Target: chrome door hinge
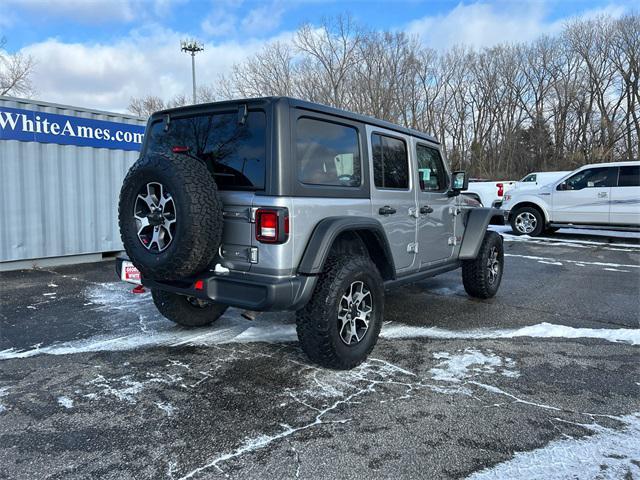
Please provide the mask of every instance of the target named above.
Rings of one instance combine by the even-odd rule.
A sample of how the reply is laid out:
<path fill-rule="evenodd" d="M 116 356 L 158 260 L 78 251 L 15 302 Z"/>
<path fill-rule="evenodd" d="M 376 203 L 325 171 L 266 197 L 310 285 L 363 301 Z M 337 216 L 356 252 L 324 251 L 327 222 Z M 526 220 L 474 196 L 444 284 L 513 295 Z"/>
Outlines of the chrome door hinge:
<path fill-rule="evenodd" d="M 451 215 L 456 216 L 460 214 L 461 213 L 461 209 L 459 207 L 455 206 L 450 206 L 449 208 L 449 212 Z"/>
<path fill-rule="evenodd" d="M 408 211 L 408 215 L 411 217 L 418 218 L 420 218 L 420 216 L 416 207 L 410 207 Z"/>
<path fill-rule="evenodd" d="M 418 251 L 419 243 L 417 242 L 413 243 L 409 243 L 407 246 L 407 252 L 410 253 L 416 253 L 417 255 Z"/>
<path fill-rule="evenodd" d="M 453 246 L 457 245 L 457 238 L 456 236 L 452 236 L 448 238 L 448 244 L 449 246 Z"/>

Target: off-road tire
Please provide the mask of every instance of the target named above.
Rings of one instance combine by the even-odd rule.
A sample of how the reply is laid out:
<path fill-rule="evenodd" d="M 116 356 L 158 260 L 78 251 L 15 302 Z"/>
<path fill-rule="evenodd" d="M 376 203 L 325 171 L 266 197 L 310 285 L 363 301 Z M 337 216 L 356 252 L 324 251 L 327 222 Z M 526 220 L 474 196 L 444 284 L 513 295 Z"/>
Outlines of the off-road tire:
<path fill-rule="evenodd" d="M 162 315 L 173 322 L 186 327 L 201 327 L 209 325 L 215 321 L 224 314 L 228 306 L 210 302 L 203 306 L 196 306 L 190 302 L 189 297 L 168 292 L 162 290 L 152 289 L 152 297 L 155 305 Z"/>
<path fill-rule="evenodd" d="M 504 258 L 503 241 L 501 236 L 495 232 L 488 231 L 485 235 L 480 250 L 476 259 L 470 260 L 466 260 L 462 262 L 462 270 L 463 284 L 466 292 L 473 297 L 483 299 L 491 298 L 495 296 L 499 288 L 504 268 Z M 499 263 L 499 270 L 497 278 L 491 283 L 489 268 L 489 260 L 493 247 L 497 252 L 497 259 Z"/>
<path fill-rule="evenodd" d="M 384 304 L 384 292 L 383 281 L 375 265 L 368 256 L 342 254 L 328 258 L 324 270 L 320 276 L 311 299 L 306 306 L 297 312 L 297 334 L 302 348 L 311 361 L 332 369 L 351 369 L 364 361 L 376 344 L 382 323 Z M 338 320 L 338 305 L 345 291 L 355 281 L 362 281 L 371 293 L 373 306 L 368 329 L 360 341 L 352 345 L 346 345 L 339 335 Z"/>
<path fill-rule="evenodd" d="M 533 237 L 538 236 L 542 234 L 545 228 L 545 221 L 544 216 L 541 211 L 536 208 L 530 207 L 521 207 L 513 211 L 510 215 L 510 223 L 512 230 L 515 235 L 528 235 Z M 527 213 L 534 216 L 536 223 L 535 228 L 531 232 L 527 233 L 522 232 L 517 229 L 516 224 L 517 219 L 519 215 Z"/>
<path fill-rule="evenodd" d="M 122 241 L 129 258 L 145 277 L 160 280 L 168 280 L 193 276 L 205 270 L 212 262 L 220 245 L 223 227 L 222 206 L 214 179 L 203 163 L 197 159 L 184 155 L 169 155 L 151 154 L 140 158 L 130 169 L 124 180 L 120 195 L 119 206 L 119 223 Z M 137 225 L 132 213 L 139 190 L 149 182 L 159 182 L 169 190 L 175 202 L 176 224 L 174 237 L 166 249 L 160 253 L 147 250 L 138 237 Z"/>

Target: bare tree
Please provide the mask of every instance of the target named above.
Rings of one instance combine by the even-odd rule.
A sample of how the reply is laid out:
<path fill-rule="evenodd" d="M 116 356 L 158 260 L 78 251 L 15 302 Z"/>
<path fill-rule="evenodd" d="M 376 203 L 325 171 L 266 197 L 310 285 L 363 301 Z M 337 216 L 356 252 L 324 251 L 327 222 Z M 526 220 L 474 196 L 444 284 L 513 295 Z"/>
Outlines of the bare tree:
<path fill-rule="evenodd" d="M 382 32 L 367 29 L 344 16 L 326 20 L 318 27 L 304 25 L 295 33 L 293 41 L 271 43 L 221 77 L 216 89 L 198 95 L 200 101 L 228 98 L 286 95 L 339 107 L 436 134 L 454 168 L 466 168 L 471 175 L 492 178 L 520 177 L 533 170 L 574 168 L 585 163 L 617 159 L 638 158 L 640 131 L 639 55 L 640 49 L 640 17 L 634 13 L 615 20 L 610 17 L 571 21 L 557 36 L 543 36 L 531 42 L 476 49 L 461 45 L 439 52 L 422 46 L 418 40 L 400 32 Z M 190 103 L 185 95 L 178 95 L 161 106 L 172 107 Z"/>
<path fill-rule="evenodd" d="M 21 53 L 10 54 L 5 49 L 7 42 L 6 37 L 0 37 L 0 95 L 10 95 L 28 97 L 34 93 L 31 77 L 35 66 L 35 60 L 29 55 L 25 55 Z"/>
<path fill-rule="evenodd" d="M 160 97 L 150 95 L 145 97 L 131 97 L 128 109 L 131 113 L 140 117 L 146 118 L 155 112 L 165 108 L 165 103 Z"/>

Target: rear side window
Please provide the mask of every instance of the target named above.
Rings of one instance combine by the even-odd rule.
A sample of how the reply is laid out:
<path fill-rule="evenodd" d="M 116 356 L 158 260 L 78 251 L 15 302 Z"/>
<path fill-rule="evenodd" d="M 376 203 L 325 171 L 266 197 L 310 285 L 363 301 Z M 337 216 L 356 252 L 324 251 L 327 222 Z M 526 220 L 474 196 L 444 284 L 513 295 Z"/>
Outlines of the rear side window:
<path fill-rule="evenodd" d="M 296 148 L 298 166 L 298 179 L 305 184 L 318 185 L 357 187 L 361 186 L 361 160 L 357 129 L 353 127 L 305 117 L 297 119 Z"/>
<path fill-rule="evenodd" d="M 536 174 L 529 174 L 522 179 L 521 182 L 536 182 Z"/>
<path fill-rule="evenodd" d="M 418 144 L 416 148 L 420 189 L 423 191 L 442 191 L 446 189 L 448 185 L 447 177 L 439 151 L 433 148 Z"/>
<path fill-rule="evenodd" d="M 409 189 L 409 170 L 406 143 L 404 141 L 394 138 L 378 134 L 373 134 L 371 139 L 374 171 L 374 181 L 376 187 L 386 189 Z"/>
<path fill-rule="evenodd" d="M 170 153 L 174 147 L 189 147 L 188 154 L 201 159 L 212 173 L 219 188 L 226 190 L 262 190 L 265 186 L 266 140 L 266 117 L 264 111 L 250 111 L 243 126 L 239 124 L 237 111 L 230 113 L 223 113 L 171 119 L 167 129 L 164 122 L 158 122 L 153 125 L 146 146 L 147 151 L 163 153 Z"/>
<path fill-rule="evenodd" d="M 620 167 L 618 182 L 618 187 L 636 187 L 640 186 L 640 165 L 636 165 L 632 166 L 626 166 Z"/>

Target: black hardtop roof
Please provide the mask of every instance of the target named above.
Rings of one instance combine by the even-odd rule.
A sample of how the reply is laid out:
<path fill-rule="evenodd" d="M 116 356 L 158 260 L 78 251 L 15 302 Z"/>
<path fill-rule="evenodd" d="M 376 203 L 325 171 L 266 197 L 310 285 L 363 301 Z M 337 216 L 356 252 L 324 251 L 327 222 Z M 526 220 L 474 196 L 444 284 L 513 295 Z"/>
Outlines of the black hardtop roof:
<path fill-rule="evenodd" d="M 293 107 L 344 118 L 379 127 L 423 139 L 433 143 L 439 144 L 439 142 L 435 137 L 413 129 L 404 127 L 382 120 L 372 117 L 332 107 L 325 105 L 284 96 L 274 96 L 272 97 L 261 97 L 255 98 L 237 99 L 179 107 L 164 110 L 157 112 L 152 115 L 152 120 L 165 115 L 189 113 L 191 114 L 204 113 L 212 107 L 216 108 L 240 104 L 259 105 L 284 101 Z"/>

